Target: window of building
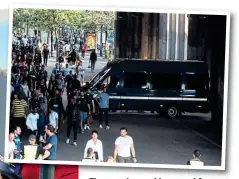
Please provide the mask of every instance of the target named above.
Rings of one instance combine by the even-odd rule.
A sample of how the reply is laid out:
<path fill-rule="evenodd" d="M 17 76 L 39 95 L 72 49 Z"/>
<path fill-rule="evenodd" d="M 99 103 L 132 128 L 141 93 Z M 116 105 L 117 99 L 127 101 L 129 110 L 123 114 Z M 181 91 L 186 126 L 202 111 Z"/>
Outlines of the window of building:
<path fill-rule="evenodd" d="M 125 72 L 124 75 L 124 88 L 146 88 L 147 84 L 147 74 L 143 72 Z"/>
<path fill-rule="evenodd" d="M 151 81 L 152 89 L 167 90 L 174 90 L 181 89 L 181 75 L 179 74 L 174 74 L 158 73 L 151 73 L 150 77 Z"/>

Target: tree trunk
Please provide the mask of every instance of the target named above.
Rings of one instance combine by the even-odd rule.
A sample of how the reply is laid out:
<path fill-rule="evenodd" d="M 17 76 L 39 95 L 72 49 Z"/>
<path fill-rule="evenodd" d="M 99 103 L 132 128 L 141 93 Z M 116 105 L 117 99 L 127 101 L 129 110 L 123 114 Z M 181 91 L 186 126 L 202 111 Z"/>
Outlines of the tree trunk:
<path fill-rule="evenodd" d="M 49 44 L 49 35 L 50 37 L 49 31 L 47 31 L 47 44 Z"/>
<path fill-rule="evenodd" d="M 108 30 L 106 26 L 105 35 L 105 57 L 107 60 L 108 56 L 108 51 L 107 44 L 108 34 Z"/>
<path fill-rule="evenodd" d="M 50 34 L 51 32 L 51 57 L 53 57 L 53 31 L 51 30 Z"/>
<path fill-rule="evenodd" d="M 58 39 L 57 30 L 55 30 L 56 40 L 56 62 L 59 56 L 59 52 L 58 43 Z"/>
<path fill-rule="evenodd" d="M 26 34 L 28 37 L 29 31 L 29 25 L 27 21 L 27 29 Z"/>
<path fill-rule="evenodd" d="M 103 25 L 101 25 L 100 30 L 100 55 L 102 58 L 102 48 L 103 50 L 102 41 L 102 35 Z"/>

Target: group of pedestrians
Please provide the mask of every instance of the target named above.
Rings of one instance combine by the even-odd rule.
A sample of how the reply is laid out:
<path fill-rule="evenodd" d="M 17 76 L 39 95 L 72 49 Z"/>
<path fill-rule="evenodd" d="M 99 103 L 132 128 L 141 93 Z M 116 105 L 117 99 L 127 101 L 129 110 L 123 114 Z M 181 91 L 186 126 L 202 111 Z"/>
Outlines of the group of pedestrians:
<path fill-rule="evenodd" d="M 95 105 L 92 92 L 88 87 L 83 89 L 84 77 L 84 71 L 82 63 L 78 57 L 75 63 L 73 58 L 64 66 L 62 62 L 65 62 L 65 57 L 63 56 L 63 60 L 54 66 L 50 75 L 45 68 L 47 64 L 49 52 L 47 44 L 41 44 L 41 41 L 35 44 L 22 40 L 26 37 L 18 37 L 19 43 L 13 43 L 12 58 L 11 92 L 10 117 L 9 152 L 8 158 L 19 159 L 39 159 L 52 160 L 56 159 L 57 141 L 58 143 L 57 135 L 62 123 L 67 120 L 67 126 L 66 143 L 70 143 L 70 133 L 73 127 L 74 136 L 73 141 L 73 145 L 77 146 L 77 135 L 78 131 L 83 134 L 85 130 L 90 130 L 90 125 L 92 122 L 92 117 L 95 112 Z M 68 102 L 66 108 L 64 107 L 62 97 L 64 92 L 66 93 Z M 21 146 L 23 136 L 27 136 L 28 138 L 29 145 Z M 34 149 L 34 156 L 31 150 L 28 149 Z M 100 105 L 103 104 L 102 100 L 99 101 Z M 106 128 L 109 129 L 108 122 Z M 108 100 L 104 97 L 103 101 Z M 102 92 L 100 96 L 105 95 Z M 20 130 L 19 134 L 15 133 Z M 93 59 L 97 59 L 96 55 Z"/>

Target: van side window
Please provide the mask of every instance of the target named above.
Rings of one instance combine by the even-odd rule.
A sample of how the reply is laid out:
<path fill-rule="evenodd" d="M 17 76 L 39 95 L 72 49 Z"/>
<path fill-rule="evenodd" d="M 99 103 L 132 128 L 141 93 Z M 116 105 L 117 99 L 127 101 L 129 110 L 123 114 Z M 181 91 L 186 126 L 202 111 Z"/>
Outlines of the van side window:
<path fill-rule="evenodd" d="M 147 74 L 143 72 L 125 72 L 124 75 L 124 88 L 142 88 L 146 86 L 147 86 Z"/>
<path fill-rule="evenodd" d="M 189 74 L 185 74 L 185 89 L 190 90 L 205 90 L 206 88 L 206 80 L 207 82 L 205 75 Z"/>
<path fill-rule="evenodd" d="M 110 81 L 108 85 L 108 88 L 117 88 L 119 85 L 120 77 L 118 76 L 110 76 Z"/>
<path fill-rule="evenodd" d="M 150 76 L 151 81 L 152 89 L 171 90 L 176 90 L 181 89 L 181 75 L 179 74 L 174 74 L 158 73 L 151 73 Z"/>

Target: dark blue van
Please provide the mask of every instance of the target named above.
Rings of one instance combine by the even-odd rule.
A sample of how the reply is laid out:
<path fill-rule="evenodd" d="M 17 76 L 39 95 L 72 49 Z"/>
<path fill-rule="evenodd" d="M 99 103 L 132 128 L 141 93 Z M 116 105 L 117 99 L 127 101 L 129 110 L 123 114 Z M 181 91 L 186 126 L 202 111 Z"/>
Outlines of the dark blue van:
<path fill-rule="evenodd" d="M 114 111 L 119 110 L 135 110 L 156 111 L 167 116 L 172 118 L 184 112 L 209 112 L 209 76 L 208 67 L 205 62 L 193 61 L 177 61 L 155 60 L 132 60 L 118 59 L 108 63 L 108 64 L 97 74 L 90 80 L 90 86 L 94 89 L 99 90 L 102 85 L 106 85 L 108 89 L 108 93 L 110 96 L 110 110 Z"/>

